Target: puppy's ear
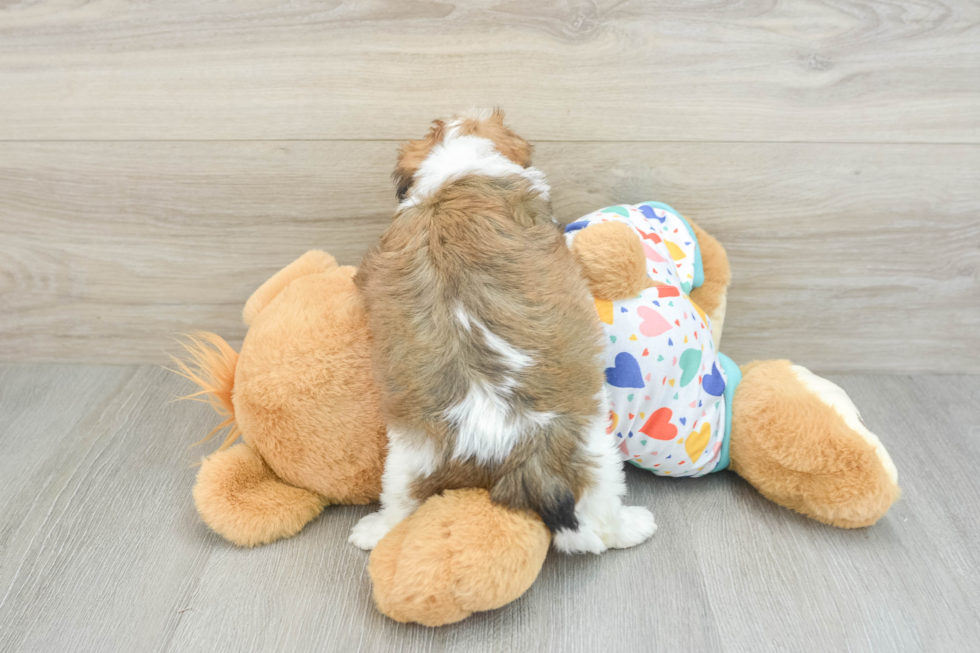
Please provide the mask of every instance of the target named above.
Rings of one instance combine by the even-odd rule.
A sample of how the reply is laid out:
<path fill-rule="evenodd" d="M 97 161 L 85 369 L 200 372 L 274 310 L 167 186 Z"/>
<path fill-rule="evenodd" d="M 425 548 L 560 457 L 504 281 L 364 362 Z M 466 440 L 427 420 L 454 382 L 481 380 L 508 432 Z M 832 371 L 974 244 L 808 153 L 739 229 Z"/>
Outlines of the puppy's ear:
<path fill-rule="evenodd" d="M 529 167 L 531 163 L 533 148 L 527 141 L 508 128 L 504 123 L 505 115 L 503 109 L 495 106 L 488 121 L 492 126 L 492 139 L 499 151 L 511 160 L 525 168 Z"/>
<path fill-rule="evenodd" d="M 422 139 L 408 141 L 401 146 L 393 176 L 396 187 L 398 200 L 403 201 L 414 180 L 414 175 L 433 147 L 443 140 L 445 129 L 445 123 L 441 120 L 435 120 L 427 135 Z"/>
<path fill-rule="evenodd" d="M 411 186 L 412 182 L 412 178 L 403 176 L 396 170 L 393 176 L 396 186 L 396 192 L 397 200 L 400 202 L 404 201 Z"/>

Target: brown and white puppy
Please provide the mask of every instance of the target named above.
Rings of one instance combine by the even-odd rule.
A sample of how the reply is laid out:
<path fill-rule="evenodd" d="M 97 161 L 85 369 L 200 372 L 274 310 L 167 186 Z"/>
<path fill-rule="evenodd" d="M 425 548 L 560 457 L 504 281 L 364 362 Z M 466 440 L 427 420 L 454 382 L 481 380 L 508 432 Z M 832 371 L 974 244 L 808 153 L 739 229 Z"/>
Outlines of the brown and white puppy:
<path fill-rule="evenodd" d="M 401 203 L 387 231 L 365 257 L 355 279 L 366 302 L 374 342 L 373 365 L 389 437 L 380 511 L 362 519 L 353 530 L 349 541 L 368 550 L 430 495 L 452 488 L 486 487 L 499 505 L 536 511 L 554 534 L 555 547 L 570 552 L 632 546 L 645 540 L 656 530 L 652 514 L 644 508 L 621 506 L 625 488 L 623 466 L 605 429 L 608 412 L 604 397 L 599 326 L 589 289 L 551 214 L 549 189 L 541 172 L 530 166 L 530 145 L 504 125 L 502 112 L 494 110 L 435 122 L 427 137 L 403 145 L 395 173 Z"/>

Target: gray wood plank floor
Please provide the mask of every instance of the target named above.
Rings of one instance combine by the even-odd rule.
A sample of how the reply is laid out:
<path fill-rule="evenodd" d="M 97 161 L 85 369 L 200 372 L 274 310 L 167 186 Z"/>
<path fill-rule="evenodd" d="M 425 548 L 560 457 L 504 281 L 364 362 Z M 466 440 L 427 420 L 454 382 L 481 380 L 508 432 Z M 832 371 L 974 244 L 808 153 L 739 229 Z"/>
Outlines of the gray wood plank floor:
<path fill-rule="evenodd" d="M 832 376 L 853 396 L 869 426 L 882 437 L 899 467 L 904 496 L 883 522 L 868 530 L 842 531 L 819 525 L 766 502 L 736 476 L 722 473 L 703 479 L 663 479 L 630 469 L 630 502 L 652 506 L 661 528 L 649 544 L 599 557 L 550 555 L 537 583 L 516 603 L 450 627 L 431 629 L 391 622 L 373 608 L 365 554 L 346 544 L 348 529 L 372 507 L 333 507 L 294 539 L 252 550 L 236 549 L 213 534 L 198 520 L 189 495 L 196 470 L 190 465 L 209 448 L 190 446 L 215 422 L 208 407 L 190 402 L 168 403 L 187 385 L 158 367 L 0 366 L 0 651 L 304 651 L 623 651 L 634 650 L 733 651 L 975 651 L 980 633 L 980 483 L 975 472 L 980 456 L 980 376 Z"/>

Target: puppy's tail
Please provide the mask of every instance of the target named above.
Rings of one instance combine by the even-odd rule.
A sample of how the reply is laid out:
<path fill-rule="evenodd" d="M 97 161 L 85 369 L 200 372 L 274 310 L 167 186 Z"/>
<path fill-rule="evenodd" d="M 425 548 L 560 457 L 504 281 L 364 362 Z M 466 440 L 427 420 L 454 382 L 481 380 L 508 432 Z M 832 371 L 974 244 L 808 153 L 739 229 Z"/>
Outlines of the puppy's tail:
<path fill-rule="evenodd" d="M 495 502 L 510 508 L 528 510 L 536 512 L 550 531 L 554 533 L 560 530 L 578 531 L 579 524 L 575 512 L 575 497 L 567 480 L 559 473 L 550 469 L 539 457 L 532 457 L 503 475 L 492 488 L 491 499 Z"/>

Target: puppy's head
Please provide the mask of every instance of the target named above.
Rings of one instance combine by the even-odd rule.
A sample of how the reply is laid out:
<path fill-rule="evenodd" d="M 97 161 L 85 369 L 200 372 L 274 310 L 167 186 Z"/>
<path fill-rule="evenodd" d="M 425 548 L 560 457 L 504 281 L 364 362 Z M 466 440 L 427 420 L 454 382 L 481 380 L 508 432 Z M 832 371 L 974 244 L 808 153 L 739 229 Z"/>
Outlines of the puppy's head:
<path fill-rule="evenodd" d="M 527 141 L 516 134 L 504 124 L 504 112 L 498 108 L 456 115 L 447 120 L 435 120 L 425 138 L 405 142 L 400 149 L 397 163 L 393 175 L 396 184 L 398 201 L 404 200 L 414 181 L 414 176 L 433 148 L 451 139 L 463 136 L 475 136 L 493 141 L 495 149 L 510 160 L 527 169 L 531 164 L 532 147 Z"/>

